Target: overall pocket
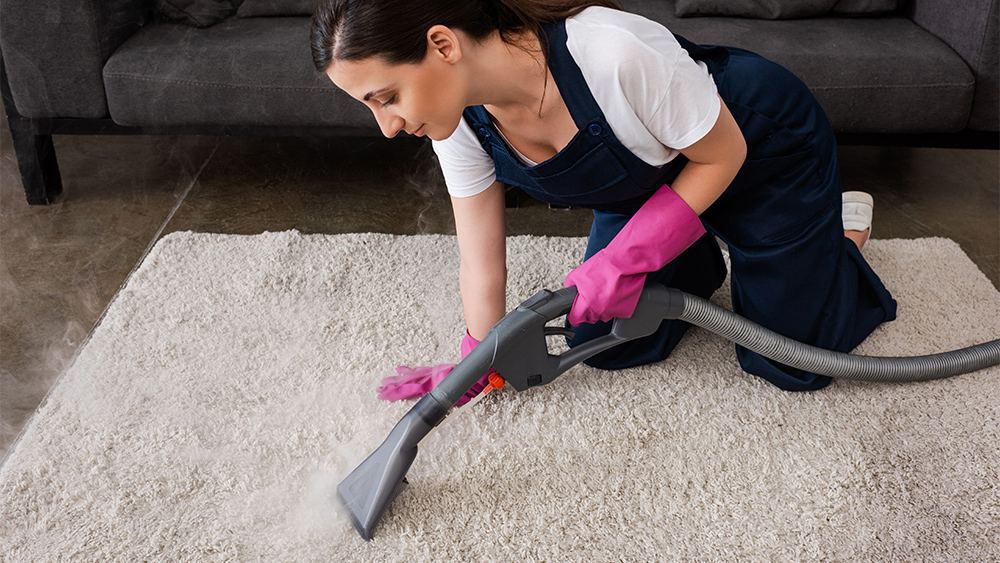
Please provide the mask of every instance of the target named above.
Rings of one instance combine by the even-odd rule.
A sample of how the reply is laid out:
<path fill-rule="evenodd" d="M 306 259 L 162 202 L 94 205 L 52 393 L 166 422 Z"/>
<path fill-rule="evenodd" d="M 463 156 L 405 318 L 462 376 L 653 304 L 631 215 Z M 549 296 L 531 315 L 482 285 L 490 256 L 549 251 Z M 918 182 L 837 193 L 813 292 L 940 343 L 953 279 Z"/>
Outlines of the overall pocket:
<path fill-rule="evenodd" d="M 563 204 L 586 206 L 619 200 L 630 195 L 614 188 L 629 176 L 625 169 L 607 146 L 599 142 L 584 150 L 570 150 L 575 142 L 571 142 L 567 148 L 552 158 L 534 167 L 526 167 L 517 162 L 505 151 L 494 151 L 494 159 L 497 164 L 497 178 L 506 183 L 520 187 L 540 200 Z"/>

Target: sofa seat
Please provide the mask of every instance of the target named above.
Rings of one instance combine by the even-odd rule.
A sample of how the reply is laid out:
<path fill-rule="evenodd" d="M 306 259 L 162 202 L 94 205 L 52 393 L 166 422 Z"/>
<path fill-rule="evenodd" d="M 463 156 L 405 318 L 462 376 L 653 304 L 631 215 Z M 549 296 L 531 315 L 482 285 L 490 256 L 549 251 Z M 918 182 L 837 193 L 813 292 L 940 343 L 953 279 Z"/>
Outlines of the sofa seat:
<path fill-rule="evenodd" d="M 351 100 L 313 69 L 309 52 L 308 18 L 230 18 L 208 29 L 161 23 L 148 26 L 127 40 L 111 57 L 103 69 L 109 112 L 116 124 L 142 126 L 213 125 L 290 126 L 329 125 L 355 127 L 377 131 L 374 120 L 365 106 Z M 669 29 L 695 42 L 729 45 L 748 49 L 780 63 L 803 79 L 826 110 L 837 132 L 899 133 L 956 132 L 967 126 L 976 80 L 967 65 L 947 45 L 906 17 L 872 18 L 829 17 L 790 21 L 765 21 L 736 18 L 676 18 L 671 2 L 649 0 L 628 3 L 630 9 L 664 23 Z M 910 109 L 901 115 L 900 106 Z"/>
<path fill-rule="evenodd" d="M 806 83 L 824 108 L 836 132 L 896 133 L 955 132 L 966 128 L 975 88 L 975 78 L 968 66 L 949 46 L 905 16 L 881 17 L 827 17 L 808 19 L 768 21 L 721 17 L 675 17 L 674 1 L 651 0 L 625 1 L 625 8 L 660 22 L 672 31 L 696 43 L 735 46 L 755 52 L 788 68 Z M 900 107 L 908 107 L 909 111 L 901 114 Z"/>
<path fill-rule="evenodd" d="M 202 29 L 170 23 L 158 23 L 146 26 L 127 40 L 108 60 L 103 71 L 110 116 L 117 124 L 132 126 L 230 125 L 291 127 L 315 126 L 359 127 L 378 131 L 370 111 L 334 86 L 327 78 L 316 71 L 312 63 L 309 44 L 309 19 L 304 17 L 268 18 L 230 18 L 216 25 Z"/>

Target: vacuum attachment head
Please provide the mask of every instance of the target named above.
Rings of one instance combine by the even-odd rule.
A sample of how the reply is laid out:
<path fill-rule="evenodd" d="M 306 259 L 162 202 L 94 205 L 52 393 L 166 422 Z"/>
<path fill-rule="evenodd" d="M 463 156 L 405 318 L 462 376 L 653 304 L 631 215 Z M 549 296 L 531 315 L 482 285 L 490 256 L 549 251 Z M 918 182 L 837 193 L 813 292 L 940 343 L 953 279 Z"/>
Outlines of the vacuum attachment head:
<path fill-rule="evenodd" d="M 406 486 L 405 474 L 416 457 L 418 444 L 447 414 L 447 408 L 443 407 L 428 394 L 420 400 L 396 425 L 379 448 L 374 452 L 340 483 L 337 488 L 338 497 L 346 509 L 360 535 L 366 540 L 371 540 L 375 527 L 391 502 Z"/>
<path fill-rule="evenodd" d="M 366 541 L 371 539 L 375 528 L 388 506 L 407 484 L 404 477 L 416 456 L 419 443 L 447 416 L 450 409 L 493 366 L 503 375 L 490 380 L 491 386 L 497 388 L 509 384 L 519 391 L 550 382 L 570 368 L 595 354 L 628 340 L 654 333 L 673 302 L 665 287 L 657 286 L 643 291 L 638 314 L 629 319 L 616 319 L 610 334 L 579 346 L 561 356 L 549 355 L 545 339 L 547 334 L 573 334 L 568 330 L 545 326 L 547 322 L 567 314 L 576 296 L 575 286 L 555 291 L 542 290 L 524 302 L 495 325 L 481 343 L 474 349 L 429 393 L 422 398 L 396 425 L 382 444 L 337 487 L 337 493 L 359 533 Z"/>

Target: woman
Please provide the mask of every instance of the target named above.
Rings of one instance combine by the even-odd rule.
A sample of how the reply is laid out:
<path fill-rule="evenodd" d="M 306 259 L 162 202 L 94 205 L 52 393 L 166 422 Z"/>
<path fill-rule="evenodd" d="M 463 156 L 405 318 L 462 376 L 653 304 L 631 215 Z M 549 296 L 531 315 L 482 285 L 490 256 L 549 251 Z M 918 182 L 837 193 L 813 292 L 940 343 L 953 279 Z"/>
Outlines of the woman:
<path fill-rule="evenodd" d="M 541 201 L 594 209 L 594 221 L 584 263 L 566 278 L 580 292 L 567 319 L 577 330 L 571 346 L 607 333 L 611 318 L 631 315 L 646 278 L 707 298 L 722 284 L 727 272 L 715 237 L 728 244 L 734 311 L 788 337 L 828 349 L 850 351 L 881 323 L 895 318 L 895 302 L 860 253 L 870 228 L 871 198 L 858 192 L 842 198 L 834 136 L 823 111 L 801 81 L 779 66 L 743 49 L 695 45 L 640 16 L 617 10 L 610 1 L 325 0 L 318 5 L 312 21 L 313 62 L 339 87 L 369 107 L 387 137 L 403 132 L 432 138 L 452 199 L 461 258 L 460 283 L 468 330 L 463 357 L 505 313 L 504 184 L 517 185 Z M 666 320 L 654 335 L 613 348 L 587 362 L 610 370 L 658 361 L 667 357 L 689 325 Z M 782 366 L 739 347 L 738 357 L 743 369 L 789 391 L 823 388 L 831 379 Z M 387 399 L 422 394 L 447 374 L 420 370 L 387 381 L 382 393 Z"/>

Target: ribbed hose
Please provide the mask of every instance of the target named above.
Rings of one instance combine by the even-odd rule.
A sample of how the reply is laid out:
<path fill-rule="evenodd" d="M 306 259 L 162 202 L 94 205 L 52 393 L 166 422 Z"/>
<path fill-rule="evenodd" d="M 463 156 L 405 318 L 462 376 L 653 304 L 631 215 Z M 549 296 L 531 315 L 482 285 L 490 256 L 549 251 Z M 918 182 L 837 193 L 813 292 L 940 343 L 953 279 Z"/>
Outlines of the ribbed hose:
<path fill-rule="evenodd" d="M 812 373 L 845 379 L 879 382 L 922 381 L 949 377 L 970 372 L 1000 364 L 1000 339 L 953 351 L 916 357 L 876 357 L 847 354 L 818 348 L 787 338 L 699 297 L 678 291 L 684 297 L 684 310 L 677 318 L 706 329 L 777 362 Z"/>

